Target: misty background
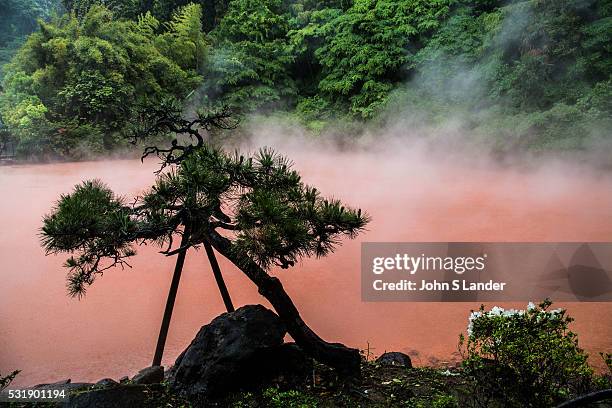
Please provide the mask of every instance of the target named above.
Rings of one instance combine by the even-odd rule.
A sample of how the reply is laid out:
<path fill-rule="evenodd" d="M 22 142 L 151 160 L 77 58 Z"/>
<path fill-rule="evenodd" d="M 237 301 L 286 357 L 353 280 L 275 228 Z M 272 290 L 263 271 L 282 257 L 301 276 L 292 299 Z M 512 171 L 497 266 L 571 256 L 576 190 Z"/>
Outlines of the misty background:
<path fill-rule="evenodd" d="M 578 158 L 608 166 L 610 147 L 612 8 L 607 1 L 583 0 L 540 1 L 462 0 L 424 1 L 316 0 L 202 0 L 190 3 L 183 0 L 161 1 L 66 0 L 62 1 L 4 0 L 0 1 L 0 62 L 3 66 L 0 106 L 3 145 L 22 158 L 71 160 L 106 156 L 128 148 L 125 137 L 140 107 L 170 99 L 179 100 L 188 114 L 230 105 L 243 124 L 236 132 L 218 136 L 225 142 L 248 135 L 265 125 L 322 140 L 334 140 L 342 146 L 370 144 L 375 147 L 390 135 L 410 144 L 416 141 L 452 151 L 493 152 L 496 159 L 522 154 Z"/>

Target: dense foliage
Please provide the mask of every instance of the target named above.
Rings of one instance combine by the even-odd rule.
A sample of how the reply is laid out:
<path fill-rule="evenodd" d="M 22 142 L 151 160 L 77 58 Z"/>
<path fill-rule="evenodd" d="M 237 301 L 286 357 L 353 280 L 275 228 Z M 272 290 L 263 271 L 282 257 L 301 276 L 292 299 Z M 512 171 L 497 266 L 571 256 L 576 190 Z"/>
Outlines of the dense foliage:
<path fill-rule="evenodd" d="M 285 268 L 291 267 L 304 256 L 324 256 L 334 250 L 342 236 L 355 237 L 368 221 L 367 215 L 342 205 L 340 201 L 322 197 L 317 190 L 304 184 L 298 172 L 291 168 L 291 161 L 269 149 L 263 149 L 251 157 L 228 153 L 207 144 L 187 155 L 177 168 L 159 175 L 154 186 L 131 207 L 99 181 L 89 181 L 77 186 L 71 194 L 62 196 L 53 212 L 44 218 L 43 244 L 48 253 L 66 252 L 78 254 L 68 259 L 65 266 L 69 268 L 68 285 L 71 295 L 81 295 L 106 268 L 119 264 L 125 264 L 125 259 L 135 254 L 133 244 L 149 240 L 167 248 L 167 254 L 174 248 L 173 234 L 186 234 L 184 228 L 189 228 L 190 245 L 197 246 L 211 234 L 224 230 L 233 232 L 231 253 L 243 260 L 250 260 L 266 270 L 275 265 Z"/>
<path fill-rule="evenodd" d="M 140 106 L 149 104 L 168 96 L 184 97 L 202 80 L 198 71 L 206 48 L 200 25 L 201 8 L 193 5 L 178 10 L 159 34 L 160 22 L 147 13 L 136 21 L 117 20 L 109 10 L 101 6 L 92 7 L 81 20 L 68 14 L 49 23 L 40 22 L 40 30 L 30 36 L 13 60 L 6 68 L 7 74 L 3 83 L 4 89 L 0 103 L 3 120 L 17 138 L 19 150 L 27 153 L 73 155 L 100 152 L 121 145 L 121 133 Z"/>
<path fill-rule="evenodd" d="M 568 328 L 572 320 L 563 309 L 549 310 L 551 302 L 546 301 L 538 306 L 530 304 L 526 310 L 506 310 L 496 307 L 487 312 L 483 308 L 471 314 L 467 338 L 461 337 L 460 342 L 464 356 L 463 364 L 466 375 L 474 379 L 474 406 L 501 407 L 543 407 L 554 406 L 591 388 L 593 372 L 587 363 L 587 354 L 579 348 L 577 335 Z"/>
<path fill-rule="evenodd" d="M 47 19 L 53 14 L 61 11 L 59 4 L 59 0 L 0 0 L 0 67 L 9 61 L 19 47 L 24 42 L 25 37 L 37 29 L 37 18 Z M 2 71 L 0 68 L 0 80 L 2 77 Z"/>
<path fill-rule="evenodd" d="M 427 111 L 433 122 L 444 116 L 456 116 L 465 121 L 465 131 L 486 136 L 499 135 L 497 142 L 506 147 L 545 149 L 551 148 L 580 149 L 609 138 L 611 105 L 610 44 L 612 29 L 612 6 L 607 1 L 513 1 L 500 8 L 495 1 L 456 3 L 456 8 L 445 23 L 415 56 L 415 82 L 419 85 L 402 88 L 395 96 L 394 103 Z"/>
<path fill-rule="evenodd" d="M 348 10 L 328 11 L 326 18 L 317 13 L 315 20 L 291 33 L 295 44 L 302 49 L 307 49 L 306 41 L 313 42 L 318 36 L 322 42 L 312 54 L 320 65 L 320 79 L 318 83 L 318 96 L 331 103 L 339 105 L 340 111 L 345 110 L 359 117 L 368 118 L 372 116 L 383 106 L 390 91 L 408 75 L 411 58 L 418 47 L 439 26 L 450 11 L 451 0 L 433 1 L 422 0 L 400 1 L 388 1 L 356 0 Z"/>
<path fill-rule="evenodd" d="M 501 149 L 583 149 L 609 140 L 611 105 L 612 4 L 605 0 L 263 0 L 198 0 L 191 7 L 186 0 L 63 0 L 63 6 L 73 14 L 40 25 L 8 67 L 0 100 L 0 114 L 19 142 L 23 155 L 47 152 L 74 156 L 85 139 L 87 150 L 111 149 L 120 144 L 117 136 L 133 111 L 123 103 L 170 95 L 183 98 L 192 90 L 189 107 L 229 105 L 245 113 L 280 112 L 318 132 L 337 123 L 362 123 L 370 121 L 377 125 L 414 118 L 413 126 L 437 127 L 451 121 L 459 124 L 460 131 Z M 99 43 L 84 57 L 85 38 L 93 44 L 108 40 L 108 57 Z M 29 12 L 26 0 L 4 0 Z M 14 34 L 0 33 L 0 46 Z M 109 60 L 94 59 L 97 51 Z M 175 24 L 188 24 L 182 32 Z M 100 116 L 100 105 L 109 111 Z M 177 19 L 176 12 L 189 14 Z M 86 90 L 94 84 L 98 90 Z"/>

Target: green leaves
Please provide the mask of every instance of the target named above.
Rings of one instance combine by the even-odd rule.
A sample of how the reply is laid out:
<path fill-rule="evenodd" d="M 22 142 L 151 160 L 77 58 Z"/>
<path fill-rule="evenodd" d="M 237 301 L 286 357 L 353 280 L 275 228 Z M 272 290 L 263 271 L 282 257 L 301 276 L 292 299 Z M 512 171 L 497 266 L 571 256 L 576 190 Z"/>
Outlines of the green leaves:
<path fill-rule="evenodd" d="M 322 43 L 313 52 L 322 69 L 318 88 L 322 95 L 334 102 L 347 107 L 350 112 L 360 118 L 366 119 L 372 117 L 384 106 L 388 94 L 397 83 L 406 78 L 406 73 L 403 69 L 410 59 L 410 47 L 439 26 L 450 10 L 450 1 L 431 1 L 408 0 L 397 2 L 381 0 L 357 0 L 345 13 L 337 10 L 322 11 L 311 16 L 309 24 L 300 29 L 291 32 L 293 46 L 302 52 L 313 44 Z"/>
<path fill-rule="evenodd" d="M 170 21 L 165 23 L 166 31 L 157 40 L 158 47 L 162 49 L 163 54 L 167 56 L 181 67 L 188 67 L 201 74 L 208 45 L 202 30 L 202 6 L 191 3 L 183 7 L 179 8 L 174 12 Z"/>
<path fill-rule="evenodd" d="M 232 250 L 239 259 L 250 259 L 266 270 L 276 265 L 287 269 L 306 256 L 324 256 L 333 251 L 343 236 L 354 238 L 367 224 L 369 216 L 345 206 L 338 200 L 322 198 L 317 190 L 304 184 L 288 159 L 266 147 L 252 156 L 228 153 L 206 143 L 188 154 L 177 167 L 159 175 L 154 186 L 131 206 L 127 206 L 99 181 L 89 181 L 77 186 L 71 194 L 62 196 L 51 213 L 44 218 L 41 236 L 43 246 L 48 254 L 62 252 L 74 254 L 64 264 L 69 269 L 68 288 L 71 295 L 81 296 L 98 275 L 110 267 L 128 265 L 125 259 L 135 254 L 132 243 L 149 241 L 166 248 L 162 252 L 167 254 L 174 253 L 174 237 L 188 225 L 192 233 L 190 246 L 199 246 L 213 230 L 226 232 L 233 241 Z"/>
<path fill-rule="evenodd" d="M 32 34 L 8 66 L 0 100 L 0 112 L 22 155 L 83 157 L 84 152 L 97 153 L 122 146 L 121 140 L 137 106 L 155 104 L 164 98 L 188 99 L 193 108 L 230 106 L 237 112 L 267 114 L 284 110 L 317 133 L 329 126 L 353 125 L 362 129 L 362 120 L 386 120 L 409 111 L 436 126 L 451 116 L 468 117 L 465 132 L 502 148 L 579 149 L 607 138 L 610 119 L 611 22 L 610 7 L 605 2 L 576 0 L 511 1 L 431 0 L 294 0 L 197 0 L 150 1 L 134 0 L 64 0 L 64 4 L 74 13 L 40 25 L 40 31 Z M 35 30 L 34 15 L 49 16 L 49 6 L 43 10 L 29 0 L 7 0 L 8 17 L 0 16 L 0 49 L 3 29 L 10 40 L 12 33 Z M 23 18 L 24 28 L 13 24 L 13 17 Z"/>
<path fill-rule="evenodd" d="M 179 10 L 161 34 L 157 34 L 159 23 L 149 13 L 136 22 L 118 19 L 107 8 L 95 5 L 88 8 L 81 20 L 69 15 L 54 19 L 52 23 L 41 23 L 41 32 L 32 35 L 7 68 L 7 75 L 3 83 L 4 90 L 0 95 L 0 112 L 9 129 L 17 138 L 21 150 L 29 150 L 28 139 L 36 137 L 46 154 L 74 156 L 79 152 L 115 148 L 119 137 L 131 121 L 138 107 L 168 97 L 182 98 L 198 86 L 201 79 L 199 74 L 206 51 L 200 20 L 202 8 L 192 5 Z M 85 132 L 78 130 L 82 126 L 99 138 L 81 137 Z"/>
<path fill-rule="evenodd" d="M 205 91 L 211 98 L 210 103 L 215 106 L 226 105 L 247 112 L 260 108 L 267 109 L 281 106 L 284 98 L 291 99 L 295 96 L 295 84 L 288 71 L 293 60 L 286 43 L 286 35 L 289 28 L 289 15 L 285 4 L 280 0 L 257 1 L 253 0 L 235 0 L 230 3 L 227 12 L 219 24 L 211 33 L 214 45 L 207 69 Z"/>
<path fill-rule="evenodd" d="M 460 336 L 460 346 L 464 356 L 463 366 L 466 374 L 474 380 L 475 391 L 473 395 L 474 403 L 495 400 L 507 407 L 531 407 L 554 406 L 573 395 L 578 395 L 589 387 L 593 373 L 587 362 L 587 354 L 579 348 L 577 335 L 568 329 L 572 320 L 563 309 L 550 310 L 551 302 L 547 300 L 536 306 L 530 303 L 526 310 L 506 310 L 496 307 L 487 312 L 482 305 L 480 310 L 471 314 L 467 338 Z"/>
<path fill-rule="evenodd" d="M 40 1 L 34 0 L 1 0 L 0 3 L 0 36 L 0 67 L 5 64 L 21 45 L 25 37 L 34 31 L 38 28 L 37 19 L 46 19 L 59 8 L 59 0 Z M 2 71 L 0 68 L 0 79 L 2 79 Z"/>
<path fill-rule="evenodd" d="M 70 257 L 64 265 L 70 269 L 68 280 L 69 293 L 73 296 L 84 294 L 87 286 L 92 284 L 96 276 L 109 267 L 117 264 L 126 265 L 125 259 L 135 254 L 131 246 L 137 235 L 135 235 L 137 224 L 132 218 L 131 210 L 103 184 L 97 180 L 85 182 L 75 187 L 72 193 L 61 197 L 51 214 L 44 217 L 41 232 L 42 245 L 47 253 L 79 253 L 77 257 Z M 100 264 L 105 258 L 111 261 L 110 266 Z"/>
<path fill-rule="evenodd" d="M 234 249 L 244 256 L 248 256 L 265 269 L 276 265 L 286 268 L 294 265 L 302 256 L 326 256 L 338 243 L 341 236 L 353 237 L 360 232 L 368 221 L 368 217 L 359 211 L 345 207 L 337 200 L 326 200 L 319 195 L 318 191 L 303 184 L 300 176 L 292 167 L 292 162 L 269 148 L 263 148 L 250 157 L 236 153 L 231 155 L 209 145 L 205 145 L 183 161 L 176 171 L 167 176 L 160 176 L 156 187 L 142 198 L 149 207 L 165 208 L 164 201 L 185 210 L 186 221 L 202 234 L 206 234 L 207 229 L 219 225 L 223 228 L 230 228 L 234 235 Z"/>
<path fill-rule="evenodd" d="M 292 164 L 285 158 L 268 149 L 264 149 L 255 156 L 252 168 L 248 169 L 248 176 L 250 187 L 237 201 L 235 215 L 238 232 L 236 236 L 236 248 L 247 254 L 265 269 L 275 265 L 285 268 L 292 266 L 302 257 L 311 256 L 326 256 L 338 244 L 340 236 L 353 237 L 360 232 L 368 221 L 368 217 L 359 211 L 343 207 L 338 200 L 328 200 L 320 196 L 317 190 L 304 184 L 298 173 L 291 168 Z"/>

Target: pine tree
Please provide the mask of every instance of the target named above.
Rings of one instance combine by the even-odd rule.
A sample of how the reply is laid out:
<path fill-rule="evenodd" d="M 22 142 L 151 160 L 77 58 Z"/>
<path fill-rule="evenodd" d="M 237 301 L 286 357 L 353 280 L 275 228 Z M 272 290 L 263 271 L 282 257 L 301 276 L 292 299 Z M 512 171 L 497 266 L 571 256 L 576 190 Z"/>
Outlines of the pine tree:
<path fill-rule="evenodd" d="M 368 215 L 345 206 L 338 200 L 323 198 L 317 189 L 304 184 L 288 159 L 266 147 L 249 156 L 227 152 L 204 141 L 203 130 L 233 127 L 226 113 L 210 116 L 200 115 L 194 119 L 184 119 L 178 109 L 163 107 L 142 116 L 145 125 L 137 136 L 146 140 L 169 132 L 178 135 L 167 149 L 149 145 L 145 150 L 144 157 L 155 154 L 164 161 L 154 185 L 132 205 L 128 205 L 99 180 L 87 181 L 77 186 L 72 193 L 61 197 L 53 211 L 45 217 L 42 232 L 42 243 L 48 254 L 61 252 L 74 253 L 67 261 L 69 294 L 80 297 L 104 270 L 117 265 L 126 265 L 127 259 L 135 254 L 133 247 L 136 243 L 153 242 L 161 246 L 164 254 L 178 256 L 153 365 L 159 366 L 185 256 L 190 248 L 205 246 L 207 252 L 215 250 L 234 264 L 258 287 L 259 293 L 269 301 L 285 324 L 295 342 L 314 358 L 325 364 L 348 371 L 359 370 L 360 359 L 358 351 L 339 344 L 326 342 L 307 326 L 278 278 L 268 275 L 272 267 L 290 268 L 301 258 L 311 256 L 322 257 L 333 251 L 343 237 L 353 238 L 367 225 Z M 185 145 L 178 142 L 189 136 L 194 143 Z M 180 235 L 180 245 L 175 243 Z"/>

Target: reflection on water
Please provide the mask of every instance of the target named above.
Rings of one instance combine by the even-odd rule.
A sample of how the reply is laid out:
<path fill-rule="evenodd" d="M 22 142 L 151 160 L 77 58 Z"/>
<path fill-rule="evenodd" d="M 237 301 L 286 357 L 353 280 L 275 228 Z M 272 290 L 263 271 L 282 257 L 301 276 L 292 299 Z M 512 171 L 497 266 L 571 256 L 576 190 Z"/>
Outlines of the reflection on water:
<path fill-rule="evenodd" d="M 392 349 L 411 353 L 417 365 L 454 359 L 458 334 L 465 329 L 468 312 L 479 305 L 468 303 L 364 303 L 360 301 L 359 255 L 360 241 L 610 241 L 612 236 L 612 178 L 560 167 L 530 172 L 416 160 L 405 155 L 388 156 L 383 160 L 372 154 L 307 152 L 297 150 L 292 156 L 307 182 L 317 185 L 321 190 L 367 210 L 374 217 L 366 233 L 323 260 L 306 260 L 289 271 L 277 271 L 308 323 L 325 338 L 364 349 L 368 344 L 375 355 Z M 0 372 L 21 369 L 16 385 L 58 380 L 69 377 L 78 382 L 129 375 L 150 364 L 172 270 L 172 259 L 165 259 L 152 247 L 140 247 L 132 269 L 107 271 L 81 301 L 66 297 L 63 263 L 65 256 L 44 257 L 37 236 L 43 214 L 49 211 L 59 194 L 69 192 L 73 185 L 86 178 L 100 178 L 121 194 L 131 197 L 152 182 L 155 163 L 120 161 L 0 167 L 0 323 Z M 201 326 L 225 310 L 202 251 L 189 252 L 167 344 L 165 363 L 170 364 Z M 582 346 L 592 353 L 612 348 L 612 306 L 608 304 L 565 304 L 576 319 L 573 328 L 579 332 Z M 234 267 L 220 260 L 235 305 L 262 302 L 254 287 Z"/>

